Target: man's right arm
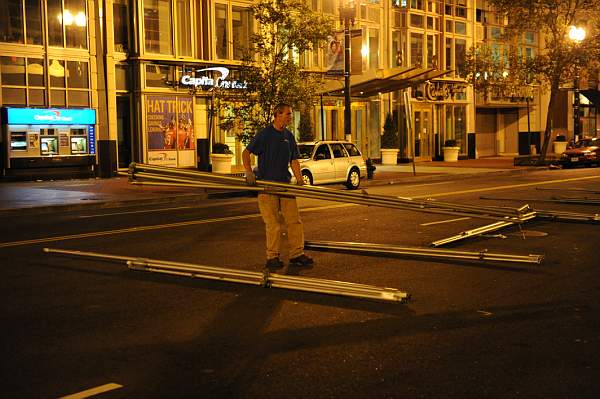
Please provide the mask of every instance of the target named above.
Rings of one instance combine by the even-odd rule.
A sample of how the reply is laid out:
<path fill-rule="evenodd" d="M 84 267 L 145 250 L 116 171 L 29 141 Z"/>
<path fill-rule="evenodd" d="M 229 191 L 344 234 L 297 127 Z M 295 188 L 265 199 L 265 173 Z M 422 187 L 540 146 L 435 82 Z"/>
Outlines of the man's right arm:
<path fill-rule="evenodd" d="M 242 160 L 245 171 L 245 176 L 246 182 L 247 184 L 252 186 L 256 185 L 256 177 L 253 171 L 252 170 L 250 152 L 246 147 L 242 153 Z"/>

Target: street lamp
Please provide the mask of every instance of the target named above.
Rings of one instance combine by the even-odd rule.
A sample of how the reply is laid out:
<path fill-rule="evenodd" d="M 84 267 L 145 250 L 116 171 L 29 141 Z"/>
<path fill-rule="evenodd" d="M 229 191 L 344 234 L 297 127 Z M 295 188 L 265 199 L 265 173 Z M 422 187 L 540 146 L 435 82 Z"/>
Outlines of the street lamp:
<path fill-rule="evenodd" d="M 576 143 L 579 139 L 580 131 L 580 121 L 579 108 L 580 104 L 579 87 L 579 63 L 577 55 L 575 58 L 575 67 L 574 88 L 573 111 L 573 122 L 574 140 Z M 568 36 L 569 34 L 569 39 L 573 41 L 575 45 L 577 51 L 577 46 L 585 39 L 586 33 L 584 29 L 580 27 L 574 26 L 570 26 Z"/>
<path fill-rule="evenodd" d="M 345 140 L 351 141 L 351 104 L 350 81 L 351 43 L 351 36 L 350 27 L 354 24 L 356 11 L 354 1 L 345 1 L 340 7 L 340 21 L 344 26 L 344 95 L 345 99 L 344 108 L 344 130 Z"/>

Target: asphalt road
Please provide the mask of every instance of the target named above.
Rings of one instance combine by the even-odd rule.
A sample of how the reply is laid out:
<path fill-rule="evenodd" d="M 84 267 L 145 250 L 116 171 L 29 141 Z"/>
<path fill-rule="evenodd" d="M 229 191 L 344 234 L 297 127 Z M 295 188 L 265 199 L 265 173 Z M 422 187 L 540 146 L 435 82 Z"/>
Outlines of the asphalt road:
<path fill-rule="evenodd" d="M 385 303 L 313 293 L 271 289 L 128 270 L 124 263 L 73 258 L 44 254 L 41 248 L 48 247 L 186 262 L 261 272 L 264 261 L 264 231 L 254 198 L 211 200 L 200 206 L 162 205 L 0 218 L 0 249 L 2 306 L 3 368 L 2 398 L 48 398 L 75 394 L 108 398 L 308 398 L 597 398 L 600 393 L 600 270 L 598 266 L 599 224 L 534 221 L 448 246 L 454 249 L 545 256 L 542 265 L 514 265 L 461 261 L 437 261 L 400 257 L 391 258 L 310 251 L 317 263 L 313 269 L 286 270 L 290 274 L 397 288 L 413 295 L 408 304 Z M 420 246 L 491 222 L 486 220 L 300 199 L 307 240 L 351 241 Z M 577 169 L 534 172 L 427 184 L 374 187 L 368 192 L 463 203 L 517 207 L 529 202 L 534 208 L 598 214 L 600 206 L 545 202 L 555 196 L 600 198 L 600 194 L 539 190 L 535 188 L 600 189 L 598 169 Z M 484 195 L 505 199 L 499 200 L 479 199 Z"/>

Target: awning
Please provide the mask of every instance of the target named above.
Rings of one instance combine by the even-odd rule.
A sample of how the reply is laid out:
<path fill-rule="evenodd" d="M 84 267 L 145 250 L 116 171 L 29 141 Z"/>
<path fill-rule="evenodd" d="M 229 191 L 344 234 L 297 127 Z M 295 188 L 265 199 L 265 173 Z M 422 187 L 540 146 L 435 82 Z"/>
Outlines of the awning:
<path fill-rule="evenodd" d="M 354 75 L 350 77 L 351 97 L 369 97 L 384 93 L 400 90 L 415 86 L 428 80 L 440 77 L 451 72 L 450 70 L 442 70 L 431 68 L 402 67 L 382 70 L 370 70 L 360 75 Z M 322 89 L 321 94 L 329 96 L 344 96 L 344 80 L 336 80 L 334 81 L 327 81 Z"/>
<path fill-rule="evenodd" d="M 586 90 L 581 90 L 580 93 L 584 95 L 599 111 L 600 109 L 600 90 L 588 89 Z"/>

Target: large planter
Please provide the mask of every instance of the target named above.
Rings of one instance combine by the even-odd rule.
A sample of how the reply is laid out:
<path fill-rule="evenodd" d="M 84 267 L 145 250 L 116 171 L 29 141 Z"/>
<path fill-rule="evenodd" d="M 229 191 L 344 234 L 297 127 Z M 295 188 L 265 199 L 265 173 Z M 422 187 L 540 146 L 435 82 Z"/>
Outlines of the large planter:
<path fill-rule="evenodd" d="M 562 142 L 554 141 L 553 145 L 554 147 L 554 153 L 559 155 L 566 151 L 567 144 L 569 144 L 566 141 Z"/>
<path fill-rule="evenodd" d="M 444 161 L 447 162 L 457 162 L 458 160 L 458 156 L 460 148 L 461 147 L 443 147 Z"/>
<path fill-rule="evenodd" d="M 396 165 L 397 163 L 397 155 L 399 151 L 399 149 L 381 149 L 382 159 L 382 164 L 385 165 Z"/>
<path fill-rule="evenodd" d="M 214 173 L 231 174 L 231 161 L 233 157 L 233 154 L 214 154 L 214 153 L 210 155 L 211 159 L 212 167 L 212 172 Z"/>

